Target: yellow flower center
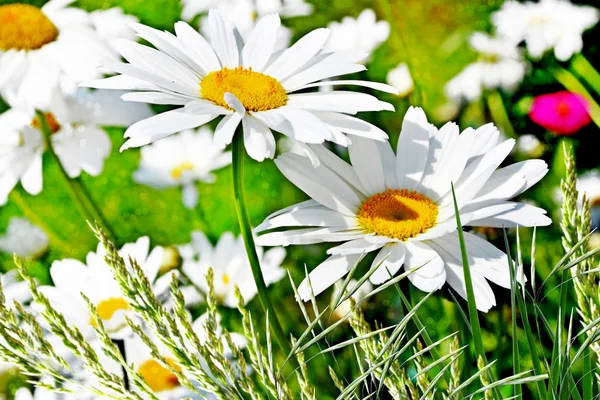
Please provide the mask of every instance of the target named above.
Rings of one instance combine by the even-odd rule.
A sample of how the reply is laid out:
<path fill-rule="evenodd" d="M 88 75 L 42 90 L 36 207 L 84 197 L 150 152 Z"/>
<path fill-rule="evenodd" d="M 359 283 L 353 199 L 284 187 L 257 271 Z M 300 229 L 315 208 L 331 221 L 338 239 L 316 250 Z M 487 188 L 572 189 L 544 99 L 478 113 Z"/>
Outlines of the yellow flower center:
<path fill-rule="evenodd" d="M 48 112 L 45 112 L 44 115 L 46 122 L 47 123 L 51 133 L 56 133 L 61 130 L 61 125 L 59 124 L 57 120 L 52 113 Z M 36 117 L 31 121 L 31 126 L 39 130 L 41 130 L 42 125 L 40 120 L 38 120 L 40 119 Z"/>
<path fill-rule="evenodd" d="M 275 79 L 267 75 L 254 71 L 250 68 L 247 69 L 240 67 L 234 69 L 224 68 L 220 70 L 209 73 L 200 83 L 200 93 L 202 98 L 213 102 L 224 107 L 231 109 L 224 99 L 224 95 L 228 92 L 234 94 L 237 98 L 244 106 L 247 111 L 264 111 L 281 107 L 285 105 L 287 101 L 287 93 L 281 84 Z"/>
<path fill-rule="evenodd" d="M 222 279 L 224 285 L 228 285 L 230 281 L 230 278 L 228 274 L 223 274 Z"/>
<path fill-rule="evenodd" d="M 173 179 L 178 180 L 180 179 L 185 171 L 190 171 L 194 169 L 194 167 L 193 163 L 189 161 L 186 161 L 181 163 L 175 167 L 171 170 L 171 175 Z"/>
<path fill-rule="evenodd" d="M 35 50 L 57 39 L 59 33 L 57 28 L 45 14 L 39 8 L 26 4 L 15 3 L 0 6 L 0 49 L 5 51 L 13 49 L 22 50 Z"/>
<path fill-rule="evenodd" d="M 138 372 L 143 378 L 151 389 L 156 392 L 171 390 L 179 386 L 179 382 L 177 376 L 154 359 L 150 359 L 141 364 L 138 370 Z M 176 365 L 175 360 L 166 357 L 167 362 L 177 371 L 180 371 L 180 367 Z"/>
<path fill-rule="evenodd" d="M 127 301 L 123 298 L 108 298 L 110 299 L 100 301 L 97 305 L 97 311 L 99 316 L 102 320 L 107 321 L 111 319 L 117 311 L 122 310 L 129 310 L 129 305 Z"/>
<path fill-rule="evenodd" d="M 386 191 L 372 196 L 361 205 L 357 218 L 360 226 L 368 232 L 404 241 L 426 231 L 435 225 L 438 213 L 438 206 L 425 196 L 415 191 L 410 191 L 406 189 L 398 190 L 389 189 Z"/>

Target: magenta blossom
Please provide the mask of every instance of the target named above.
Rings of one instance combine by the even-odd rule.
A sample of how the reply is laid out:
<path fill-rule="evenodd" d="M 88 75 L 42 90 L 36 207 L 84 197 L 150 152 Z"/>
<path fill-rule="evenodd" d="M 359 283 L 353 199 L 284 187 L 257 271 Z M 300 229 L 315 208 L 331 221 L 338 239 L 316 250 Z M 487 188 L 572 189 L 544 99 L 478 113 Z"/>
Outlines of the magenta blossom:
<path fill-rule="evenodd" d="M 587 100 L 581 95 L 568 91 L 561 91 L 559 92 L 542 95 L 535 97 L 529 115 L 531 120 L 541 126 L 559 135 L 570 135 L 575 133 L 590 123 L 591 119 L 589 113 Z"/>

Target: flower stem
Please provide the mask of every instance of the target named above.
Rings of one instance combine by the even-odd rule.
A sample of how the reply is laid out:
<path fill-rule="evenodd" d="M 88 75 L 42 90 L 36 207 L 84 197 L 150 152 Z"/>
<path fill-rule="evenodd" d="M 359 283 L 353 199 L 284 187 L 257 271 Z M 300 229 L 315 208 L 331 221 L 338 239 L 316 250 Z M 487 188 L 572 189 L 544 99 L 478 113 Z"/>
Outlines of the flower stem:
<path fill-rule="evenodd" d="M 280 348 L 286 355 L 290 354 L 291 346 L 282 329 L 271 300 L 262 273 L 247 209 L 243 179 L 244 173 L 244 152 L 243 133 L 238 131 L 233 137 L 232 156 L 233 179 L 235 203 L 240 228 L 243 239 L 255 282 L 257 287 L 260 300 L 265 311 L 276 340 Z"/>
<path fill-rule="evenodd" d="M 600 107 L 582 83 L 577 78 L 577 77 L 567 70 L 562 68 L 558 68 L 553 71 L 554 78 L 567 89 L 572 92 L 577 93 L 585 97 L 588 101 L 590 117 L 597 126 L 600 127 Z"/>
<path fill-rule="evenodd" d="M 577 74 L 580 78 L 584 79 L 595 92 L 600 95 L 600 74 L 586 58 L 582 54 L 578 54 L 573 57 L 571 61 L 570 69 Z"/>
<path fill-rule="evenodd" d="M 493 121 L 501 130 L 508 138 L 516 138 L 517 135 L 511 122 L 503 100 L 501 94 L 497 91 L 491 91 L 485 96 L 489 112 L 490 112 Z"/>
<path fill-rule="evenodd" d="M 113 342 L 117 347 L 120 353 L 123 358 L 123 360 L 127 361 L 126 355 L 125 344 L 124 339 L 112 339 Z M 123 366 L 122 365 L 123 380 L 125 389 L 128 390 L 130 389 L 129 378 L 128 379 L 127 369 Z"/>
<path fill-rule="evenodd" d="M 66 188 L 69 194 L 83 219 L 89 222 L 98 224 L 112 241 L 115 241 L 115 237 L 98 208 L 91 198 L 90 194 L 78 178 L 71 178 L 67 173 L 53 147 L 51 136 L 52 134 L 45 116 L 43 112 L 36 110 L 36 115 L 40 123 L 41 130 L 47 147 L 52 157 L 58 166 L 62 176 L 66 184 Z"/>

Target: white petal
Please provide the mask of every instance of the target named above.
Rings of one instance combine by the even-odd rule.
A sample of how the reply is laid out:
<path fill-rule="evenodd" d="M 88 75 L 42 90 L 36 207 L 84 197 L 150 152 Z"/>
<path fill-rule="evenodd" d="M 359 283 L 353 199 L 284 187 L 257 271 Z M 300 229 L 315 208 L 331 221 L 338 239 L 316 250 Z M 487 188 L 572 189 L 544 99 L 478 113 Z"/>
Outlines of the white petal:
<path fill-rule="evenodd" d="M 186 208 L 191 209 L 195 208 L 198 202 L 198 191 L 194 183 L 183 185 L 182 196 L 183 203 Z"/>
<path fill-rule="evenodd" d="M 255 26 L 242 51 L 243 66 L 247 68 L 249 67 L 258 72 L 262 72 L 273 52 L 277 37 L 277 33 L 280 27 L 280 17 L 276 14 L 270 14 L 260 19 Z"/>
<path fill-rule="evenodd" d="M 32 162 L 27 170 L 21 178 L 21 183 L 23 187 L 29 194 L 34 195 L 39 194 L 42 190 L 43 183 L 42 182 L 42 159 L 41 155 L 40 155 L 33 158 Z"/>
<path fill-rule="evenodd" d="M 201 126 L 217 117 L 214 115 L 199 115 L 186 113 L 183 109 L 177 109 L 168 111 L 138 122 L 129 127 L 125 133 L 125 137 L 131 138 L 122 146 L 121 151 L 133 147 L 139 147 L 170 135 L 180 131 Z"/>
<path fill-rule="evenodd" d="M 326 86 L 345 85 L 354 85 L 366 87 L 388 93 L 394 94 L 398 95 L 398 90 L 394 87 L 389 85 L 377 82 L 366 81 L 356 80 L 326 80 L 305 85 L 296 90 L 301 90 L 309 88 Z"/>
<path fill-rule="evenodd" d="M 209 26 L 210 40 L 212 47 L 219 58 L 223 67 L 234 68 L 239 66 L 239 51 L 234 32 L 235 27 L 227 20 L 223 18 L 217 9 L 211 9 L 209 12 L 208 22 Z"/>
<path fill-rule="evenodd" d="M 221 69 L 221 64 L 211 45 L 207 42 L 205 38 L 185 22 L 180 21 L 175 24 L 175 30 L 178 37 L 181 41 L 181 43 L 187 54 L 207 73 Z"/>
<path fill-rule="evenodd" d="M 304 86 L 313 82 L 328 78 L 363 71 L 367 68 L 363 65 L 357 62 L 365 58 L 365 53 L 354 50 L 342 50 L 344 51 L 335 52 L 302 71 L 292 75 L 281 83 L 288 92 L 299 90 Z"/>
<path fill-rule="evenodd" d="M 270 232 L 257 237 L 256 244 L 260 246 L 278 246 L 299 245 L 312 244 L 326 242 L 342 242 L 357 239 L 364 236 L 363 230 L 327 227 L 325 228 L 310 228 L 290 230 L 278 232 Z"/>
<path fill-rule="evenodd" d="M 226 108 L 209 101 L 198 99 L 199 100 L 189 101 L 185 104 L 185 111 L 191 114 L 205 114 L 222 115 L 231 114 L 232 112 Z"/>
<path fill-rule="evenodd" d="M 323 46 L 329 37 L 329 29 L 321 28 L 312 31 L 300 39 L 293 45 L 282 53 L 265 71 L 266 74 L 275 78 L 280 82 L 288 77 L 312 59 L 316 54 L 320 52 Z"/>
<path fill-rule="evenodd" d="M 373 139 L 383 142 L 389 137 L 384 131 L 374 125 L 355 117 L 341 113 L 322 111 L 313 111 L 313 114 L 320 118 L 322 121 L 344 133 Z M 394 165 L 395 163 L 395 157 L 394 159 Z"/>
<path fill-rule="evenodd" d="M 314 168 L 307 158 L 295 154 L 287 153 L 274 160 L 284 176 L 311 197 L 327 207 L 350 216 L 354 216 L 356 211 L 362 203 L 362 199 L 358 197 L 355 191 L 337 175 L 327 168 L 322 165 Z"/>
<path fill-rule="evenodd" d="M 383 242 L 373 243 L 363 238 L 353 240 L 349 241 L 341 245 L 331 248 L 327 250 L 327 254 L 332 255 L 343 255 L 341 256 L 356 254 L 362 255 L 373 251 L 377 250 L 382 247 L 387 243 Z"/>
<path fill-rule="evenodd" d="M 397 273 L 404 263 L 406 254 L 406 249 L 403 243 L 388 243 L 381 249 L 372 264 L 372 267 L 381 264 L 370 277 L 370 281 L 374 284 L 381 284 L 389 280 Z"/>
<path fill-rule="evenodd" d="M 408 276 L 412 283 L 419 289 L 426 292 L 430 292 L 439 289 L 446 282 L 446 276 L 444 268 L 444 264 L 440 256 L 436 251 L 426 244 L 421 242 L 405 242 L 406 250 L 404 265 L 405 270 L 407 271 L 420 266 L 418 270 Z"/>
<path fill-rule="evenodd" d="M 383 157 L 379 154 L 378 142 L 372 140 L 359 137 L 355 137 L 352 143 L 349 147 L 349 153 L 353 168 L 366 191 L 365 194 L 372 195 L 386 191 L 386 183 L 384 166 L 383 161 Z"/>
<path fill-rule="evenodd" d="M 325 207 L 317 203 L 315 207 L 305 207 L 297 209 L 293 209 L 290 211 L 265 220 L 262 224 L 255 228 L 256 233 L 266 230 L 281 227 L 297 227 L 301 226 L 308 227 L 339 227 L 347 229 L 354 228 L 359 228 L 355 217 L 349 217 Z"/>
<path fill-rule="evenodd" d="M 331 256 L 309 273 L 309 278 L 305 278 L 298 288 L 299 294 L 302 300 L 307 301 L 311 299 L 312 295 L 317 296 L 331 286 L 350 271 L 359 260 L 361 255 L 354 255 L 350 256 Z M 307 279 L 310 279 L 310 284 L 312 291 L 309 288 Z"/>
<path fill-rule="evenodd" d="M 257 119 L 249 116 L 247 116 L 242 119 L 244 139 L 244 144 L 249 156 L 257 161 L 261 162 L 266 158 L 272 158 L 274 155 L 274 138 L 269 128 Z"/>
<path fill-rule="evenodd" d="M 366 193 L 366 189 L 362 185 L 353 167 L 345 161 L 324 146 L 322 145 L 311 145 L 310 148 L 317 156 L 320 162 L 326 167 L 343 179 L 354 188 L 363 194 Z"/>
<path fill-rule="evenodd" d="M 293 108 L 297 108 L 314 111 L 330 111 L 350 114 L 354 114 L 365 111 L 394 111 L 394 107 L 388 103 L 380 101 L 375 97 L 368 94 L 355 92 L 333 91 L 334 92 L 292 94 L 288 96 L 287 106 Z"/>
<path fill-rule="evenodd" d="M 546 211 L 540 208 L 526 204 L 519 203 L 514 208 L 508 211 L 489 217 L 471 221 L 466 225 L 473 226 L 482 226 L 500 228 L 505 227 L 507 228 L 521 226 L 525 227 L 544 226 L 550 225 L 553 221 L 545 215 Z"/>
<path fill-rule="evenodd" d="M 402 129 L 398 143 L 396 155 L 396 171 L 398 182 L 398 187 L 412 190 L 416 190 L 419 186 L 426 165 L 428 152 L 429 140 L 429 125 L 422 109 L 410 107 L 405 116 L 403 122 Z"/>
<path fill-rule="evenodd" d="M 238 126 L 242 119 L 239 113 L 233 113 L 226 116 L 220 121 L 215 130 L 213 142 L 216 147 L 224 148 L 231 143 L 234 135 Z"/>

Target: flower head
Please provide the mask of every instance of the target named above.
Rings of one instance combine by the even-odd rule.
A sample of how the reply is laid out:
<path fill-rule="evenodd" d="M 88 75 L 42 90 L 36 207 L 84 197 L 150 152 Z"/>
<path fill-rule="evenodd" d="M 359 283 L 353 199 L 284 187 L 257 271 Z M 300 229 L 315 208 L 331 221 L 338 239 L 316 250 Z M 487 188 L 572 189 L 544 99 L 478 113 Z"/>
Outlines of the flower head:
<path fill-rule="evenodd" d="M 85 264 L 77 260 L 67 259 L 55 261 L 49 271 L 55 286 L 41 286 L 40 290 L 48 297 L 57 310 L 63 313 L 68 321 L 74 324 L 85 332 L 91 332 L 93 321 L 86 304 L 80 294 L 85 294 L 97 308 L 98 313 L 111 337 L 122 338 L 129 335 L 129 330 L 124 316 L 134 317 L 135 316 L 105 260 L 105 250 L 99 243 L 97 251 L 88 253 Z M 135 242 L 126 244 L 118 252 L 128 266 L 130 258 L 136 261 L 145 273 L 148 279 L 153 285 L 154 292 L 159 295 L 169 289 L 170 274 L 157 278 L 163 256 L 163 247 L 156 247 L 150 250 L 150 242 L 148 237 L 142 237 Z"/>
<path fill-rule="evenodd" d="M 481 97 L 484 89 L 502 89 L 508 91 L 514 90 L 523 79 L 526 69 L 526 64 L 522 59 L 521 55 L 516 46 L 515 41 L 501 37 L 492 37 L 484 33 L 476 32 L 470 37 L 470 47 L 479 54 L 479 59 L 468 65 L 456 76 L 446 84 L 445 91 L 449 98 L 458 101 L 464 98 L 468 101 L 474 101 Z"/>
<path fill-rule="evenodd" d="M 587 100 L 582 95 L 567 91 L 561 91 L 554 93 L 541 95 L 534 98 L 529 114 L 532 121 L 552 132 L 561 135 L 570 135 L 575 133 L 590 123 L 591 119 L 589 112 Z"/>
<path fill-rule="evenodd" d="M 101 59 L 118 60 L 118 55 L 109 45 L 110 37 L 97 31 L 90 15 L 83 10 L 67 7 L 73 1 L 52 0 L 40 8 L 24 3 L 17 3 L 0 5 L 0 93 L 4 96 L 8 93 L 14 93 L 27 98 L 39 108 L 50 104 L 52 92 L 57 85 L 70 93 L 76 89 L 78 82 L 101 77 L 103 72 L 97 68 Z M 117 16 L 105 14 L 104 21 L 119 26 Z"/>
<path fill-rule="evenodd" d="M 208 183 L 214 182 L 215 178 L 212 171 L 223 167 L 231 163 L 231 152 L 224 152 L 222 148 L 215 146 L 213 142 L 213 131 L 207 127 L 202 127 L 196 131 L 187 130 L 159 141 L 142 149 L 139 169 L 134 173 L 133 177 L 136 182 L 149 185 L 158 188 L 177 186 L 183 186 L 183 202 L 186 207 L 191 208 L 195 207 L 198 201 L 198 193 L 195 185 L 197 181 Z"/>
<path fill-rule="evenodd" d="M 388 21 L 377 21 L 375 12 L 371 9 L 364 9 L 356 19 L 348 16 L 344 17 L 341 22 L 333 21 L 328 24 L 328 27 L 331 31 L 331 35 L 326 45 L 326 51 L 337 51 L 351 49 L 355 49 L 363 51 L 370 54 L 379 46 L 389 38 L 390 28 Z"/>
<path fill-rule="evenodd" d="M 389 71 L 387 77 L 387 83 L 392 86 L 399 90 L 399 96 L 404 97 L 409 95 L 413 92 L 414 88 L 414 83 L 408 67 L 406 63 L 400 63 L 397 67 Z"/>
<path fill-rule="evenodd" d="M 314 294 L 318 295 L 350 271 L 365 253 L 378 251 L 372 266 L 379 266 L 370 277 L 371 283 L 380 284 L 391 278 L 403 265 L 406 271 L 416 268 L 408 277 L 416 287 L 425 291 L 434 291 L 447 282 L 462 296 L 466 296 L 451 185 L 454 183 L 462 225 L 499 227 L 547 225 L 551 223 L 544 210 L 527 204 L 509 201 L 540 180 L 548 170 L 543 160 L 529 160 L 497 169 L 514 147 L 514 139 L 499 143 L 500 132 L 490 123 L 476 130 L 470 128 L 460 134 L 456 124 L 448 123 L 438 130 L 428 122 L 422 109 L 411 108 L 405 116 L 396 155 L 388 143 L 357 139 L 349 147 L 351 165 L 346 163 L 322 146 L 311 147 L 321 161 L 316 167 L 305 157 L 294 154 L 284 154 L 275 161 L 281 172 L 312 199 L 280 211 L 268 217 L 258 228 L 257 244 L 270 246 L 338 242 L 342 243 L 328 250 L 330 257 L 309 274 Z M 477 306 L 484 311 L 495 305 L 495 298 L 487 279 L 504 287 L 511 287 L 506 255 L 491 244 L 473 234 L 464 232 L 472 272 Z M 299 286 L 299 293 L 304 300 L 311 298 L 306 280 Z"/>
<path fill-rule="evenodd" d="M 182 270 L 192 281 L 206 293 L 208 288 L 205 276 L 209 268 L 214 268 L 214 288 L 216 297 L 223 305 L 234 308 L 238 306 L 234 291 L 235 286 L 238 286 L 246 302 L 251 301 L 258 292 L 255 284 L 242 237 L 236 238 L 229 232 L 224 233 L 214 248 L 203 233 L 195 230 L 192 234 L 192 243 L 180 247 L 180 252 L 183 259 Z M 267 285 L 277 282 L 285 276 L 285 271 L 281 266 L 286 254 L 285 250 L 280 248 L 271 249 L 265 252 L 261 248 L 257 249 L 264 278 Z"/>
<path fill-rule="evenodd" d="M 506 37 L 516 42 L 525 41 L 530 57 L 539 58 L 548 50 L 553 49 L 556 58 L 561 61 L 565 61 L 571 58 L 573 54 L 580 52 L 583 46 L 582 37 L 583 32 L 592 27 L 598 22 L 599 16 L 598 10 L 589 6 L 574 5 L 569 0 L 541 0 L 537 2 L 524 2 L 508 1 L 504 3 L 501 9 L 492 15 L 492 20 L 499 35 Z"/>
<path fill-rule="evenodd" d="M 392 110 L 393 106 L 365 93 L 338 91 L 323 93 L 294 93 L 300 90 L 326 85 L 349 84 L 365 86 L 380 90 L 396 93 L 395 89 L 383 84 L 364 81 L 320 81 L 327 78 L 365 70 L 364 66 L 358 63 L 367 54 L 354 50 L 327 53 L 322 49 L 330 35 L 328 29 L 317 29 L 306 35 L 291 47 L 281 52 L 275 50 L 276 34 L 280 27 L 279 15 L 271 14 L 262 18 L 244 43 L 234 25 L 222 16 L 218 10 L 210 10 L 208 19 L 209 41 L 184 22 L 175 23 L 176 36 L 138 24 L 134 26 L 138 35 L 154 45 L 156 49 L 126 40 L 119 40 L 119 50 L 129 63 L 109 62 L 105 65 L 122 75 L 88 83 L 91 87 L 133 90 L 122 99 L 147 103 L 176 105 L 180 107 L 132 125 L 124 135 L 130 139 L 121 148 L 140 147 L 180 131 L 200 126 L 218 117 L 223 117 L 215 129 L 215 145 L 224 147 L 231 142 L 237 127 L 242 123 L 245 146 L 250 156 L 260 161 L 275 155 L 275 140 L 271 130 L 277 131 L 305 143 L 321 143 L 327 140 L 346 146 L 352 141 L 347 135 L 368 137 L 383 140 L 387 135 L 374 126 L 349 115 L 362 111 Z"/>
<path fill-rule="evenodd" d="M 43 230 L 30 222 L 24 218 L 14 217 L 10 219 L 8 227 L 5 234 L 0 237 L 0 251 L 11 254 L 15 254 L 20 257 L 25 257 L 36 258 L 44 254 L 48 250 L 49 238 Z"/>

